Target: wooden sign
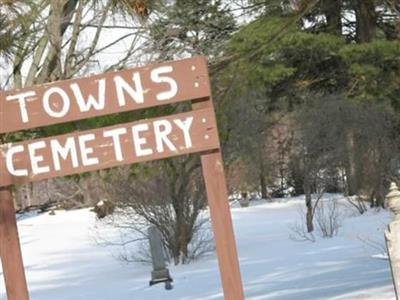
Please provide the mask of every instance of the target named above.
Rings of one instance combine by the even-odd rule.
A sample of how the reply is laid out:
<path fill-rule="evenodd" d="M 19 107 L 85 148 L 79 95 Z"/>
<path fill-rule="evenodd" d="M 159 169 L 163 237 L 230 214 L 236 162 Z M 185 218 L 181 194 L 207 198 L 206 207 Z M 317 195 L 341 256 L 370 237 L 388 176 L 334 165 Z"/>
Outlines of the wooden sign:
<path fill-rule="evenodd" d="M 214 112 L 211 108 L 166 117 L 107 127 L 99 129 L 79 132 L 48 138 L 28 141 L 0 146 L 0 187 L 15 184 L 19 184 L 51 178 L 81 173 L 128 164 L 152 160 L 215 149 L 219 149 L 219 143 Z"/>
<path fill-rule="evenodd" d="M 0 133 L 4 133 L 73 121 L 93 117 L 133 110 L 146 108 L 207 97 L 211 94 L 207 72 L 207 65 L 202 57 L 195 58 L 149 66 L 135 69 L 107 73 L 86 78 L 63 81 L 7 92 L 0 92 Z"/>
<path fill-rule="evenodd" d="M 228 196 L 215 116 L 212 100 L 206 60 L 203 56 L 189 59 L 165 63 L 129 70 L 98 75 L 87 78 L 64 81 L 0 93 L 0 134 L 84 119 L 94 117 L 186 101 L 192 101 L 193 111 L 173 115 L 86 131 L 81 131 L 59 136 L 0 145 L 0 253 L 7 290 L 8 300 L 29 300 L 22 260 L 10 186 L 55 177 L 81 173 L 123 165 L 193 153 L 200 153 L 221 276 L 225 299 L 232 300 L 243 300 L 244 297 L 229 205 Z"/>

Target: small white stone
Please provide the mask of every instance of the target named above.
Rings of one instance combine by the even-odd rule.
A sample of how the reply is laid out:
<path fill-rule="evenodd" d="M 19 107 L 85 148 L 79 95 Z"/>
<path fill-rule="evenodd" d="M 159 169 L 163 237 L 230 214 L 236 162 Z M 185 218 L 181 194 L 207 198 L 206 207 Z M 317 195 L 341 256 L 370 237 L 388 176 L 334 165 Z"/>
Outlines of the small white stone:
<path fill-rule="evenodd" d="M 194 86 L 197 88 L 201 85 L 197 82 L 195 82 Z"/>

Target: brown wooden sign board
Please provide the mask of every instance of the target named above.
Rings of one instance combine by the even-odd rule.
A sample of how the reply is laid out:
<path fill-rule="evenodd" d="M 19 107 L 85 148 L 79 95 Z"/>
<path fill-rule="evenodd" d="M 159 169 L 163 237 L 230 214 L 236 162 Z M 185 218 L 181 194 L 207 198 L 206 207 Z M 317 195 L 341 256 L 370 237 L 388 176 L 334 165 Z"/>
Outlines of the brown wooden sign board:
<path fill-rule="evenodd" d="M 211 95 L 207 71 L 207 65 L 202 57 L 195 58 L 149 66 L 116 72 L 111 72 L 86 78 L 61 81 L 23 89 L 0 93 L 0 133 L 4 133 L 73 121 L 99 116 L 169 104 L 208 97 Z"/>
<path fill-rule="evenodd" d="M 47 138 L 0 146 L 0 187 L 15 184 L 21 184 L 50 178 L 82 173 L 96 170 L 109 168 L 121 165 L 153 160 L 180 155 L 211 150 L 219 148 L 218 135 L 214 113 L 212 109 L 201 110 L 148 120 L 124 124 L 93 130 L 79 132 Z"/>
<path fill-rule="evenodd" d="M 87 78 L 64 81 L 7 92 L 0 92 L 0 134 L 127 111 L 192 100 L 193 110 L 189 112 L 85 131 L 80 131 L 64 135 L 9 144 L 0 145 L 0 252 L 9 300 L 25 300 L 29 298 L 22 261 L 11 194 L 9 187 L 14 184 L 21 184 L 56 177 L 86 172 L 128 164 L 159 159 L 192 153 L 200 153 L 217 251 L 225 299 L 234 300 L 244 299 L 238 260 L 229 206 L 224 172 L 206 62 L 204 56 L 170 62 L 129 70 L 98 75 Z"/>

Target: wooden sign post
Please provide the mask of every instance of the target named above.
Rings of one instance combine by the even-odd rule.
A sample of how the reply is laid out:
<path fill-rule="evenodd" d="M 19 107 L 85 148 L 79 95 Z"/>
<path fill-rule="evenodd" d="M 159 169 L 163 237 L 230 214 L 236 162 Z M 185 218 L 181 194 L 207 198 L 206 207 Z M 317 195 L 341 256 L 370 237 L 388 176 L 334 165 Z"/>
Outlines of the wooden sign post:
<path fill-rule="evenodd" d="M 121 112 L 146 108 L 186 101 L 192 101 L 193 110 L 189 112 L 85 131 L 81 131 L 59 136 L 0 145 L 0 188 L 51 178 L 75 174 L 118 166 L 194 153 L 200 153 L 216 245 L 225 299 L 234 300 L 244 299 L 242 284 L 229 206 L 223 165 L 206 61 L 202 56 L 189 59 L 171 62 L 118 72 L 104 74 L 82 79 L 63 81 L 20 90 L 0 93 L 0 134 Z M 9 192 L 1 192 L 0 197 L 0 249 L 9 300 L 27 300 L 28 296 L 19 245 L 12 199 Z"/>
<path fill-rule="evenodd" d="M 0 254 L 8 299 L 20 299 L 24 300 L 29 298 L 24 269 L 18 234 L 16 221 L 16 217 L 11 189 L 2 187 L 0 190 Z"/>

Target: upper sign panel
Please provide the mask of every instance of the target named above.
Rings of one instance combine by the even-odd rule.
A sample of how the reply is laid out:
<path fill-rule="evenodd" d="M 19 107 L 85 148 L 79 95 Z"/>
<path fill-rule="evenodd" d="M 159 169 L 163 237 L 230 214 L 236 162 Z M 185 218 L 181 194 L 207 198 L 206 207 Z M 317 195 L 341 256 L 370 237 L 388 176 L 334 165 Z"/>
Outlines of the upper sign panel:
<path fill-rule="evenodd" d="M 203 56 L 188 59 L 147 66 L 140 68 L 108 73 L 85 78 L 62 81 L 16 90 L 0 93 L 0 133 L 4 133 L 45 126 L 121 112 L 209 97 L 211 95 L 206 60 Z"/>

